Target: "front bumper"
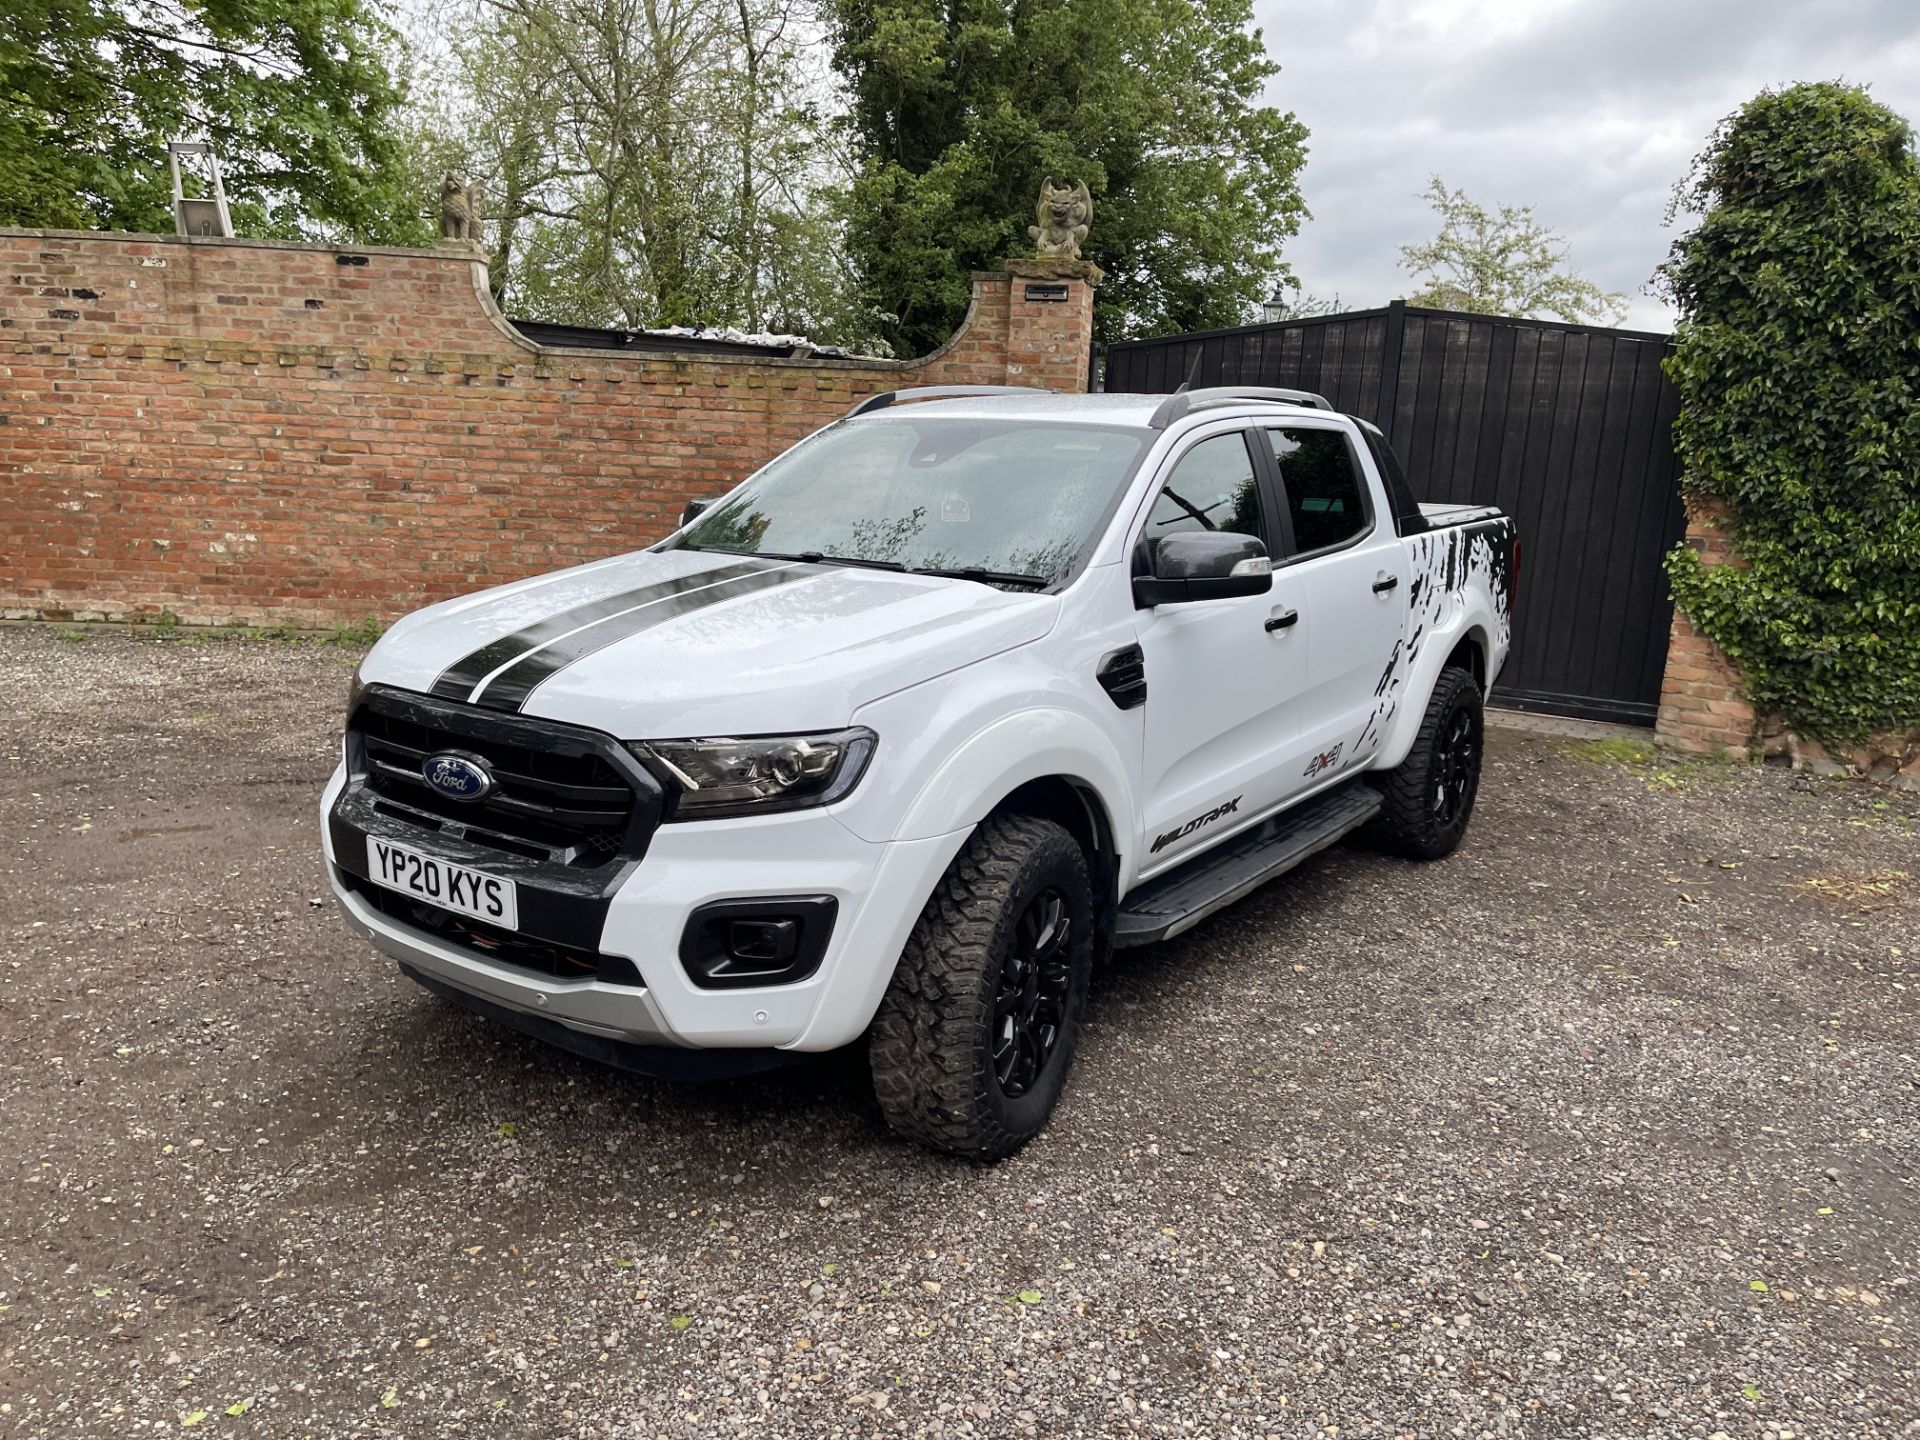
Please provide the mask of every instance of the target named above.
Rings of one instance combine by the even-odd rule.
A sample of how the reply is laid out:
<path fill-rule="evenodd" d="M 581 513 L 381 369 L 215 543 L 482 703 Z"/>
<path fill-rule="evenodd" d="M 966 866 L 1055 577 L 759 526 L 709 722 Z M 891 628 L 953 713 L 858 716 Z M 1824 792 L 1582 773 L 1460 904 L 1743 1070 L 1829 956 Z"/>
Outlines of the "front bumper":
<path fill-rule="evenodd" d="M 574 1030 L 624 1043 L 675 1044 L 671 1031 L 645 989 L 590 979 L 569 980 L 543 976 L 509 964 L 488 960 L 436 938 L 428 932 L 392 921 L 342 885 L 338 867 L 330 865 L 330 875 L 337 900 L 351 927 L 380 951 L 410 970 L 504 1008 L 553 1021 Z"/>
<path fill-rule="evenodd" d="M 707 1048 L 825 1051 L 850 1043 L 866 1030 L 926 898 L 968 835 L 967 829 L 921 840 L 878 843 L 862 840 L 826 811 L 662 825 L 609 899 L 596 951 L 633 962 L 642 985 L 557 977 L 479 955 L 379 912 L 344 883 L 336 845 L 335 803 L 347 783 L 343 765 L 321 798 L 322 828 L 332 887 L 349 922 L 379 950 L 423 977 L 512 1012 L 560 1024 L 573 1032 L 619 1043 Z M 718 990 L 695 986 L 680 959 L 680 940 L 695 909 L 723 900 L 786 895 L 827 896 L 837 901 L 837 919 L 820 965 L 810 977 L 790 984 Z M 406 842 L 432 853 L 434 838 L 420 834 Z M 470 866 L 481 863 L 464 853 L 450 857 Z"/>

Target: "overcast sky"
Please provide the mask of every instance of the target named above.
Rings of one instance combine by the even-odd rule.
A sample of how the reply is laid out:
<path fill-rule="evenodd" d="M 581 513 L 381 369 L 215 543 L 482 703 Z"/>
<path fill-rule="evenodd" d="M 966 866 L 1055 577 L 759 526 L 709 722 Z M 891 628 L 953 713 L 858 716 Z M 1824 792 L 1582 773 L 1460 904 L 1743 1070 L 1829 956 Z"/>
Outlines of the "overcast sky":
<path fill-rule="evenodd" d="M 1766 85 L 1836 78 L 1869 85 L 1872 95 L 1920 125 L 1920 0 L 1414 0 L 1254 0 L 1268 50 L 1284 68 L 1269 92 L 1270 103 L 1293 111 L 1312 131 L 1302 188 L 1314 217 L 1284 251 L 1306 291 L 1355 309 L 1381 304 L 1411 289 L 1396 247 L 1430 237 L 1438 223 L 1419 195 L 1434 172 L 1484 205 L 1531 204 L 1538 219 L 1571 242 L 1574 267 L 1608 288 L 1629 293 L 1629 328 L 1670 329 L 1668 310 L 1643 290 L 1672 238 L 1663 221 L 1670 193 L 1716 121 Z"/>

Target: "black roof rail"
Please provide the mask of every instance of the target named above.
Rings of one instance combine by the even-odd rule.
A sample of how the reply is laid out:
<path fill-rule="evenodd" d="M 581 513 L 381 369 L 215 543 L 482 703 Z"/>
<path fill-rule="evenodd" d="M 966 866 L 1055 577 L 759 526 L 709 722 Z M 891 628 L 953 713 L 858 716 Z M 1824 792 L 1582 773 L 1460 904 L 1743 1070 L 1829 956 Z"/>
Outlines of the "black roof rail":
<path fill-rule="evenodd" d="M 1040 387 L 993 385 L 930 385 L 876 393 L 861 401 L 847 413 L 850 418 L 888 407 L 896 402 L 994 395 L 1037 395 L 1054 393 Z"/>
<path fill-rule="evenodd" d="M 1148 421 L 1153 429 L 1165 429 L 1195 408 L 1228 403 L 1251 401 L 1267 401 L 1331 411 L 1333 407 L 1322 395 L 1302 390 L 1255 386 L 1220 386 L 1191 390 L 1183 385 L 1159 406 Z"/>

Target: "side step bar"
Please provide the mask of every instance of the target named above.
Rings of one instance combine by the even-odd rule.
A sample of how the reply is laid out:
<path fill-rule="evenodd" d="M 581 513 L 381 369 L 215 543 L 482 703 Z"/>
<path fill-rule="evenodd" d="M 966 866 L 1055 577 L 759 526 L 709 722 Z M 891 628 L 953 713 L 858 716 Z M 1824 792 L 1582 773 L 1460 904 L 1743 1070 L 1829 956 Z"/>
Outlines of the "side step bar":
<path fill-rule="evenodd" d="M 1357 780 L 1277 816 L 1135 889 L 1122 901 L 1117 915 L 1114 945 L 1119 948 L 1149 944 L 1174 937 L 1333 844 L 1377 814 L 1382 799 L 1376 790 Z"/>

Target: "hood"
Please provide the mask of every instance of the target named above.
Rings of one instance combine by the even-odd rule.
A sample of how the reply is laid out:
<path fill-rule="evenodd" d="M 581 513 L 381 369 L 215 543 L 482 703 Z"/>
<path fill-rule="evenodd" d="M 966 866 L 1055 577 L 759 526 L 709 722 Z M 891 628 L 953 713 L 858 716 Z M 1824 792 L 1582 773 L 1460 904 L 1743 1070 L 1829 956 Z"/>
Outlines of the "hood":
<path fill-rule="evenodd" d="M 361 678 L 506 712 L 528 714 L 596 728 L 626 740 L 837 730 L 865 703 L 1043 637 L 1054 623 L 1059 603 L 1053 596 L 1007 593 L 971 581 L 675 550 L 632 554 L 494 589 L 423 610 L 396 625 L 367 656 Z"/>

